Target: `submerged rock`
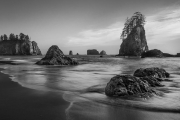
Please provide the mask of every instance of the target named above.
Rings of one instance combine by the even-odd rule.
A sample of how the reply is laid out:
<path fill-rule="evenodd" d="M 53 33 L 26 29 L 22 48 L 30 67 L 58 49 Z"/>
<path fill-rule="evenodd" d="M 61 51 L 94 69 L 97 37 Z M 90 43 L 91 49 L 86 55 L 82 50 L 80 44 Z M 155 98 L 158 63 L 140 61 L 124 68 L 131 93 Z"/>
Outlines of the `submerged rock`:
<path fill-rule="evenodd" d="M 87 55 L 99 55 L 99 52 L 95 49 L 90 49 L 92 50 L 87 50 Z"/>
<path fill-rule="evenodd" d="M 44 65 L 77 65 L 78 63 L 76 60 L 72 59 L 69 57 L 65 56 L 61 50 L 60 50 L 58 46 L 54 45 L 52 46 L 51 46 L 46 54 L 47 55 L 35 64 Z"/>
<path fill-rule="evenodd" d="M 108 96 L 120 96 L 131 95 L 135 95 L 147 93 L 154 93 L 154 92 L 150 87 L 149 83 L 145 80 L 142 79 L 144 78 L 140 78 L 130 75 L 118 75 L 112 78 L 111 79 L 107 85 L 105 89 L 105 94 Z"/>
<path fill-rule="evenodd" d="M 4 40 L 0 42 L 0 55 L 42 55 L 40 50 L 36 42 L 35 41 L 23 40 Z"/>
<path fill-rule="evenodd" d="M 145 30 L 143 26 L 141 25 L 137 25 L 139 26 L 134 27 L 130 34 L 129 34 L 125 40 L 124 38 L 120 47 L 119 54 L 121 56 L 141 56 L 142 53 L 148 50 L 148 47 L 146 39 Z"/>
<path fill-rule="evenodd" d="M 144 77 L 149 76 L 157 78 L 165 78 L 169 77 L 170 74 L 163 69 L 161 68 L 154 67 L 150 68 L 147 68 L 143 69 L 143 68 L 138 69 L 134 72 L 134 76 L 139 77 Z"/>

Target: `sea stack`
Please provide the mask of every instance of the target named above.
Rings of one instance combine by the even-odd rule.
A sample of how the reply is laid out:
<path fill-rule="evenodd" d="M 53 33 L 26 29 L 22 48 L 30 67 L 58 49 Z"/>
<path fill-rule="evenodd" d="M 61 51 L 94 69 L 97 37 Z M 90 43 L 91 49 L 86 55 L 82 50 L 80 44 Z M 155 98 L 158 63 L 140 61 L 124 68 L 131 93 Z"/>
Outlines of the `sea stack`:
<path fill-rule="evenodd" d="M 89 49 L 91 50 L 87 50 L 87 55 L 99 55 L 99 52 L 95 49 Z"/>
<path fill-rule="evenodd" d="M 142 13 L 136 12 L 131 18 L 126 21 L 125 26 L 122 33 L 121 37 L 122 41 L 122 44 L 120 46 L 119 55 L 122 56 L 141 56 L 142 53 L 148 50 L 148 47 L 146 39 L 145 30 L 144 28 L 145 20 L 144 21 L 145 17 L 141 14 Z"/>
<path fill-rule="evenodd" d="M 69 52 L 69 55 L 73 55 L 73 53 L 71 49 Z"/>
<path fill-rule="evenodd" d="M 107 55 L 105 51 L 103 49 L 100 53 L 100 55 Z"/>
<path fill-rule="evenodd" d="M 38 46 L 36 42 L 35 41 L 25 40 L 2 40 L 4 41 L 0 41 L 0 55 L 42 55 L 41 52 L 41 51 Z"/>
<path fill-rule="evenodd" d="M 71 58 L 64 55 L 62 51 L 61 51 L 57 45 L 53 45 L 47 50 L 49 51 L 45 54 L 47 55 L 35 64 L 42 65 L 77 65 L 78 63 L 77 61 Z"/>

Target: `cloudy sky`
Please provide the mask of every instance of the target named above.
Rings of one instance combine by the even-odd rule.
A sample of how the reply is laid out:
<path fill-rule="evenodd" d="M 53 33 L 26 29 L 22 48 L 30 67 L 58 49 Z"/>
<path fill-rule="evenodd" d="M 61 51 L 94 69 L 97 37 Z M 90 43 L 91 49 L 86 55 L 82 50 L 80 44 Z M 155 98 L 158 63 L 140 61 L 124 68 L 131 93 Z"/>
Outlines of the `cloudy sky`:
<path fill-rule="evenodd" d="M 22 32 L 29 35 L 31 39 L 37 42 L 44 55 L 48 49 L 52 45 L 58 45 L 62 51 L 66 54 L 68 54 L 69 50 L 73 50 L 73 53 L 86 54 L 87 49 L 91 49 L 93 48 L 99 51 L 104 50 L 109 54 L 118 54 L 121 42 L 120 37 L 125 20 L 127 17 L 131 17 L 133 13 L 138 11 L 146 16 L 146 22 L 145 26 L 147 42 L 150 49 L 159 49 L 164 52 L 173 53 L 175 54 L 180 51 L 180 0 L 0 0 L 0 34 L 5 34 L 9 35 L 11 33 L 18 34 Z"/>

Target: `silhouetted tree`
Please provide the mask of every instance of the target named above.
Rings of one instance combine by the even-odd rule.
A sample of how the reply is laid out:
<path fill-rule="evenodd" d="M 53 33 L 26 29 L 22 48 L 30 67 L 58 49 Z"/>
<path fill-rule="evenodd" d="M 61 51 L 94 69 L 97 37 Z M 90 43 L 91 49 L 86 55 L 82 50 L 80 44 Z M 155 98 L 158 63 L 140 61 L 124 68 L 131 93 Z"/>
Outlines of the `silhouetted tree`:
<path fill-rule="evenodd" d="M 8 40 L 8 38 L 6 34 L 4 34 L 4 40 Z"/>
<path fill-rule="evenodd" d="M 2 34 L 0 38 L 2 42 L 4 39 Z"/>
<path fill-rule="evenodd" d="M 24 40 L 25 39 L 25 35 L 22 33 L 20 33 L 19 36 L 20 40 Z"/>
<path fill-rule="evenodd" d="M 140 25 L 144 26 L 144 25 L 146 21 L 145 20 L 145 16 L 139 12 L 135 12 L 133 16 L 131 18 L 127 18 L 125 23 L 124 26 L 123 31 L 122 29 L 121 39 L 123 39 L 124 40 L 131 32 L 133 28 Z"/>
<path fill-rule="evenodd" d="M 17 41 L 19 39 L 17 34 L 15 38 Z"/>
<path fill-rule="evenodd" d="M 9 40 L 15 40 L 16 39 L 14 34 L 12 32 L 9 36 Z"/>
<path fill-rule="evenodd" d="M 29 41 L 30 39 L 28 35 L 25 35 L 25 40 Z"/>

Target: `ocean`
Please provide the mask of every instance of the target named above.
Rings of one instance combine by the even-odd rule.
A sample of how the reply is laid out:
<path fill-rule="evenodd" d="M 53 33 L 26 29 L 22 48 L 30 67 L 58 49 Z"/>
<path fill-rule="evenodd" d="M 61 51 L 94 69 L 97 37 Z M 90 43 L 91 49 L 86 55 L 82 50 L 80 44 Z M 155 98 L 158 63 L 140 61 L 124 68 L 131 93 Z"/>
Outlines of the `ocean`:
<path fill-rule="evenodd" d="M 60 93 L 65 101 L 69 102 L 69 106 L 65 109 L 64 113 L 58 113 L 61 114 L 65 114 L 67 120 L 179 120 L 180 118 L 180 58 L 125 58 L 113 57 L 109 56 L 100 58 L 99 56 L 83 56 L 70 56 L 78 60 L 80 64 L 75 66 L 60 66 L 56 65 L 52 66 L 44 66 L 36 65 L 35 62 L 41 59 L 44 56 L 1 56 L 0 60 L 7 61 L 13 61 L 16 65 L 5 64 L 1 64 L 0 68 L 4 68 L 3 73 L 10 74 L 12 81 L 16 82 L 22 86 L 31 89 L 39 91 L 49 92 Z M 159 67 L 164 69 L 170 73 L 170 81 L 162 82 L 165 87 L 157 87 L 157 89 L 162 94 L 159 96 L 154 95 L 154 96 L 146 98 L 113 98 L 107 97 L 104 93 L 104 89 L 109 80 L 116 75 L 121 74 L 128 74 L 133 75 L 134 71 L 139 68 L 147 68 L 150 67 Z"/>

